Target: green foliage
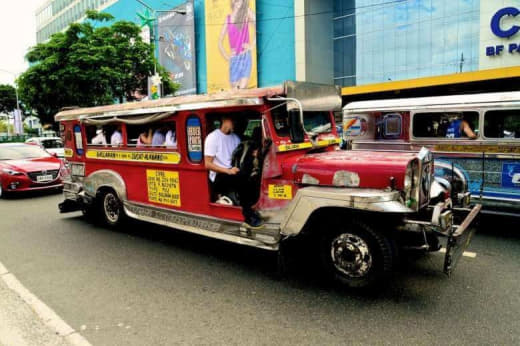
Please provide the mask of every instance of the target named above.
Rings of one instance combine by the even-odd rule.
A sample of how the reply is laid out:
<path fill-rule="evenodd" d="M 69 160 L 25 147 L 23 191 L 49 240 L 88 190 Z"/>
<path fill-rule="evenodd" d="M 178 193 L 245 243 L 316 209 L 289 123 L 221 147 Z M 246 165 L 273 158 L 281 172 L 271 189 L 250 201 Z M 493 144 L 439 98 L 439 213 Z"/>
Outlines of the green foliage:
<path fill-rule="evenodd" d="M 86 22 L 71 24 L 65 32 L 54 34 L 48 42 L 38 44 L 29 51 L 25 58 L 33 65 L 18 78 L 20 96 L 26 105 L 35 109 L 43 124 L 52 122 L 54 116 L 62 107 L 71 106 L 83 107 L 110 104 L 117 100 L 121 103 L 124 99 L 135 100 L 135 91 L 147 94 L 147 77 L 153 73 L 155 60 L 152 46 L 142 41 L 139 26 L 134 23 L 126 21 L 118 21 L 109 26 L 94 26 L 95 22 L 108 22 L 114 19 L 108 14 L 88 10 Z M 172 94 L 178 86 L 173 84 L 163 69 L 159 69 L 165 88 L 165 94 Z"/>
<path fill-rule="evenodd" d="M 1 84 L 0 87 L 0 113 L 8 113 L 12 111 L 16 108 L 16 92 L 14 87 L 10 85 L 5 84 Z"/>

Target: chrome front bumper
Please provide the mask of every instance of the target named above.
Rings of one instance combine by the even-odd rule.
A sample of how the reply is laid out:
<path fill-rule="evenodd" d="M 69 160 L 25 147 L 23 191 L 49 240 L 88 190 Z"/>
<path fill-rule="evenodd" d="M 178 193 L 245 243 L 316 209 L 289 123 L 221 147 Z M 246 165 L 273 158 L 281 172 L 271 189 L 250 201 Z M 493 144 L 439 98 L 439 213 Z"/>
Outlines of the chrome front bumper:
<path fill-rule="evenodd" d="M 403 231 L 421 232 L 424 234 L 425 244 L 422 248 L 425 250 L 438 250 L 437 248 L 431 249 L 426 240 L 426 233 L 432 233 L 447 238 L 446 253 L 444 263 L 443 272 L 449 276 L 451 275 L 462 255 L 469 245 L 476 228 L 476 224 L 477 217 L 482 207 L 479 203 L 470 208 L 451 208 L 451 204 L 448 200 L 446 203 L 440 203 L 433 207 L 430 221 L 406 219 Z"/>

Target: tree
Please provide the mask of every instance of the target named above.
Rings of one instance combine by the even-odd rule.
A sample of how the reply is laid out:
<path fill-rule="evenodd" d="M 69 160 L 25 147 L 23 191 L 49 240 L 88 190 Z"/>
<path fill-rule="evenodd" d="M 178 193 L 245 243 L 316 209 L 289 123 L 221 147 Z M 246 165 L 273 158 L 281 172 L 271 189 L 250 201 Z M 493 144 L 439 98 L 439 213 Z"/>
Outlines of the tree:
<path fill-rule="evenodd" d="M 110 104 L 117 100 L 134 100 L 136 92 L 147 93 L 147 78 L 153 73 L 156 62 L 152 46 L 142 41 L 139 26 L 134 23 L 126 21 L 118 21 L 108 25 L 113 18 L 110 14 L 88 11 L 86 22 L 71 24 L 65 32 L 54 34 L 48 42 L 38 44 L 29 51 L 25 58 L 33 65 L 18 78 L 20 96 L 26 105 L 36 110 L 42 122 L 53 122 L 53 117 L 62 107 L 71 106 L 83 107 Z M 157 69 L 164 86 L 165 94 L 172 94 L 179 87 L 173 83 L 164 69 L 160 65 Z"/>
<path fill-rule="evenodd" d="M 14 87 L 10 85 L 6 84 L 1 84 L 0 87 L 0 113 L 8 113 L 16 109 L 16 91 Z"/>

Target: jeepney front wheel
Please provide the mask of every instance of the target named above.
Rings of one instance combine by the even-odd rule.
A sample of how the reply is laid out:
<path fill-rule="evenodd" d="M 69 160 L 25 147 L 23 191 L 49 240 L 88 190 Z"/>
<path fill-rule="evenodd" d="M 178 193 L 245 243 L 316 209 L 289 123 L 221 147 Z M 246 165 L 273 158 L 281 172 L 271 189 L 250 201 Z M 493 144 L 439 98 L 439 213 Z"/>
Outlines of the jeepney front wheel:
<path fill-rule="evenodd" d="M 354 288 L 372 287 L 391 275 L 395 261 L 395 253 L 393 244 L 386 236 L 378 232 L 365 223 L 359 222 L 354 222 L 347 226 L 341 226 L 330 231 L 323 235 L 320 244 L 320 251 L 322 263 L 326 271 L 333 280 L 343 285 Z"/>
<path fill-rule="evenodd" d="M 111 227 L 115 227 L 119 226 L 123 223 L 126 218 L 126 216 L 123 208 L 123 204 L 117 195 L 114 190 L 106 190 L 101 192 L 100 197 L 99 205 L 106 224 Z"/>

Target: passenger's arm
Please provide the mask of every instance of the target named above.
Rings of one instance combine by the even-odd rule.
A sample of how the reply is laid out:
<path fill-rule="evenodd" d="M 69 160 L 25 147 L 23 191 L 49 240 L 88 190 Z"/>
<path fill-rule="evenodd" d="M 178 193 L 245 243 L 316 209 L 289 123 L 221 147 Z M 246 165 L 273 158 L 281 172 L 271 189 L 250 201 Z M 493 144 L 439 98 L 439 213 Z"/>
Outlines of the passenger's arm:
<path fill-rule="evenodd" d="M 467 121 L 463 120 L 465 121 L 462 121 L 462 129 L 468 138 L 472 139 L 476 139 L 477 137 L 477 136 L 473 130 L 471 128 Z"/>
<path fill-rule="evenodd" d="M 228 168 L 221 167 L 217 165 L 213 162 L 215 157 L 211 156 L 204 156 L 205 165 L 206 169 L 214 171 L 218 173 L 228 174 L 229 175 L 233 175 L 237 174 L 240 170 L 236 167 Z"/>

